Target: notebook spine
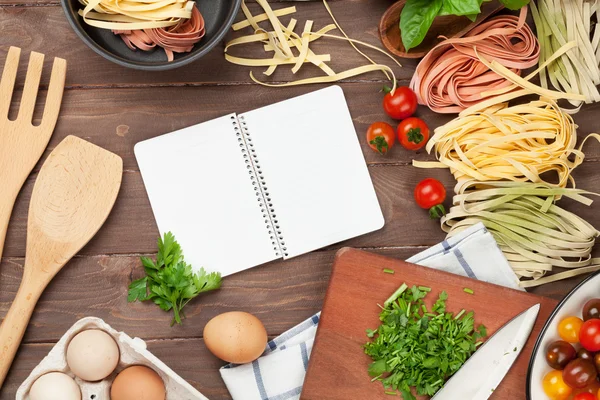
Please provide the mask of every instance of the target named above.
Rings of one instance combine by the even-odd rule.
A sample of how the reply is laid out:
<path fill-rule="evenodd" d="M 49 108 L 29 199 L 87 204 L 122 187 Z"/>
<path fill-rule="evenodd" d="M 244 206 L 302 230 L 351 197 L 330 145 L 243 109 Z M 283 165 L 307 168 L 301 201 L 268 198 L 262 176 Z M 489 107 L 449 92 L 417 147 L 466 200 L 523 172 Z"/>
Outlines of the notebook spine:
<path fill-rule="evenodd" d="M 250 131 L 246 122 L 243 116 L 231 117 L 237 139 L 251 180 L 270 239 L 274 250 L 277 257 L 287 257 L 288 253 L 284 238 L 267 185 L 263 174 L 258 156 L 254 148 Z"/>

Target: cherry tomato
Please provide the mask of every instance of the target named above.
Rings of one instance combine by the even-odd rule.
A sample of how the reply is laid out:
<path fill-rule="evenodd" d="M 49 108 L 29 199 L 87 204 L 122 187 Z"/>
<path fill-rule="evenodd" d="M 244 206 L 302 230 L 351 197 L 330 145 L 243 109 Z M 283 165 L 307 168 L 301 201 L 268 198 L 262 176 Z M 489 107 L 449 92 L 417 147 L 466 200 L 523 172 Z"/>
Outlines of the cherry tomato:
<path fill-rule="evenodd" d="M 599 373 L 600 375 L 600 353 L 596 353 L 594 356 L 594 357 L 593 361 L 595 365 L 597 370 Z"/>
<path fill-rule="evenodd" d="M 592 299 L 585 303 L 582 314 L 584 322 L 585 321 L 595 318 L 597 319 L 600 318 L 600 299 L 596 298 Z"/>
<path fill-rule="evenodd" d="M 588 393 L 593 395 L 596 396 L 600 387 L 600 383 L 596 380 L 594 380 L 590 385 L 582 389 L 575 389 L 572 393 L 572 397 L 584 393 Z M 596 400 L 595 398 L 594 396 L 594 400 Z"/>
<path fill-rule="evenodd" d="M 566 400 L 572 392 L 574 390 L 563 381 L 562 372 L 557 370 L 553 370 L 546 374 L 542 381 L 544 393 L 553 400 Z"/>
<path fill-rule="evenodd" d="M 366 138 L 367 136 L 367 141 L 372 149 L 379 152 L 380 154 L 385 155 L 393 146 L 395 142 L 395 137 L 394 130 L 392 126 L 384 122 L 376 122 L 368 127 Z"/>
<path fill-rule="evenodd" d="M 546 350 L 546 359 L 549 366 L 554 369 L 561 370 L 572 360 L 575 359 L 577 354 L 575 348 L 569 343 L 565 341 L 560 340 L 554 342 L 550 344 Z"/>
<path fill-rule="evenodd" d="M 439 218 L 445 214 L 445 210 L 442 203 L 445 201 L 446 195 L 446 191 L 442 183 L 435 179 L 431 178 L 427 178 L 416 185 L 414 192 L 415 202 L 422 208 L 429 209 L 429 214 L 432 219 Z"/>
<path fill-rule="evenodd" d="M 579 393 L 581 394 L 577 394 L 573 399 L 574 400 L 597 400 L 596 396 L 590 393 Z"/>
<path fill-rule="evenodd" d="M 581 359 L 575 359 L 568 363 L 562 372 L 562 376 L 565 383 L 572 388 L 584 388 L 594 382 L 597 376 L 597 372 L 593 363 L 587 360 Z"/>
<path fill-rule="evenodd" d="M 577 352 L 577 358 L 580 358 L 585 359 L 589 361 L 594 362 L 594 358 L 595 354 L 594 352 L 591 352 L 582 347 L 583 348 L 578 349 Z"/>
<path fill-rule="evenodd" d="M 564 340 L 570 343 L 577 343 L 579 340 L 579 334 L 583 321 L 577 317 L 572 316 L 565 318 L 559 322 L 558 329 L 559 336 Z"/>
<path fill-rule="evenodd" d="M 401 86 L 396 88 L 394 94 L 388 93 L 384 96 L 383 103 L 383 107 L 386 113 L 392 118 L 400 120 L 407 118 L 414 114 L 418 106 L 416 94 L 408 87 Z"/>
<path fill-rule="evenodd" d="M 417 150 L 423 147 L 429 139 L 430 132 L 426 123 L 422 120 L 416 117 L 412 117 L 404 120 L 399 124 L 397 132 L 398 132 L 398 140 L 403 147 L 409 150 Z"/>
<path fill-rule="evenodd" d="M 579 334 L 579 341 L 582 346 L 587 350 L 593 352 L 600 351 L 600 319 L 589 319 L 582 324 Z"/>

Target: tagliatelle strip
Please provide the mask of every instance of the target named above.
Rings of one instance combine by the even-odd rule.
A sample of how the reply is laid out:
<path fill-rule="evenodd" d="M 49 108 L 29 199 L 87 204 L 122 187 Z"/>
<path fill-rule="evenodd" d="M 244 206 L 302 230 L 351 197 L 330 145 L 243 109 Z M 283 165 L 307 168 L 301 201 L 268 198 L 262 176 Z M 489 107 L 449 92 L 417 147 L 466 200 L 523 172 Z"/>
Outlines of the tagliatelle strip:
<path fill-rule="evenodd" d="M 559 188 L 531 183 L 469 181 L 458 185 L 453 200 L 453 205 L 446 216 L 442 217 L 442 229 L 451 236 L 481 221 L 495 238 L 516 274 L 519 275 L 521 287 L 531 287 L 595 271 L 600 270 L 600 259 L 591 257 L 591 251 L 600 232 L 580 217 L 554 204 L 554 198 L 561 196 L 568 197 L 589 206 L 592 201 L 584 195 L 598 195 L 581 190 L 569 188 Z M 553 271 L 553 267 L 565 268 L 569 270 L 548 276 L 546 274 Z"/>
<path fill-rule="evenodd" d="M 484 93 L 496 89 L 511 86 L 511 82 L 491 70 L 480 61 L 480 57 L 497 62 L 518 74 L 525 69 L 534 66 L 539 58 L 540 48 L 538 40 L 526 23 L 527 7 L 522 7 L 520 17 L 508 15 L 496 16 L 474 28 L 463 37 L 444 40 L 430 51 L 418 65 L 411 81 L 410 86 L 416 94 L 420 104 L 426 105 L 432 110 L 438 113 L 457 113 L 489 96 Z"/>
<path fill-rule="evenodd" d="M 393 81 L 393 91 L 396 87 L 396 82 L 393 71 L 390 67 L 376 63 L 354 45 L 359 44 L 379 51 L 391 58 L 397 65 L 401 66 L 392 56 L 377 47 L 349 38 L 337 23 L 326 1 L 324 0 L 324 4 L 334 23 L 317 31 L 313 31 L 313 20 L 306 21 L 301 36 L 294 32 L 296 20 L 292 18 L 288 26 L 283 25 L 277 17 L 292 14 L 296 9 L 288 8 L 274 11 L 266 0 L 256 0 L 266 13 L 256 16 L 252 15 L 244 1 L 242 5 L 242 10 L 246 19 L 233 25 L 233 30 L 238 30 L 244 27 L 253 27 L 254 34 L 234 39 L 227 43 L 225 49 L 225 56 L 226 60 L 238 65 L 249 66 L 264 66 L 269 67 L 262 73 L 268 76 L 272 75 L 279 65 L 293 65 L 292 71 L 295 75 L 305 63 L 311 63 L 319 67 L 327 75 L 278 84 L 272 84 L 260 81 L 250 71 L 250 76 L 253 81 L 264 86 L 275 87 L 293 86 L 306 84 L 334 82 L 369 72 L 376 71 L 383 72 L 388 79 L 391 77 Z M 343 72 L 337 73 L 325 63 L 331 60 L 329 54 L 317 55 L 310 48 L 311 42 L 323 37 L 347 41 L 372 64 L 351 69 Z M 234 46 L 256 42 L 263 42 L 265 51 L 274 53 L 272 57 L 255 59 L 233 56 L 227 53 Z M 257 24 L 268 19 L 274 31 L 266 31 Z M 331 35 L 327 33 L 334 29 L 339 29 L 344 36 Z"/>
<path fill-rule="evenodd" d="M 561 98 L 582 99 L 582 95 L 561 93 L 536 86 L 515 74 L 495 61 L 490 62 L 480 57 L 481 62 L 496 73 L 521 89 L 486 100 L 463 111 L 459 117 L 436 129 L 426 148 L 428 152 L 435 150 L 439 163 L 413 161 L 413 165 L 424 168 L 449 167 L 459 183 L 473 179 L 479 181 L 491 181 L 506 180 L 518 182 L 527 182 L 546 183 L 565 188 L 568 183 L 575 184 L 571 174 L 574 169 L 583 162 L 585 156 L 582 150 L 585 140 L 577 149 L 576 145 L 577 137 L 576 126 L 569 114 L 560 108 L 555 101 Z M 529 94 L 543 95 L 540 99 L 526 104 L 508 106 L 508 101 Z M 555 172 L 558 177 L 557 182 L 549 182 L 540 176 L 547 172 Z M 598 135 L 587 136 L 598 139 Z"/>
<path fill-rule="evenodd" d="M 204 19 L 196 6 L 192 11 L 192 17 L 187 20 L 180 20 L 178 24 L 171 27 L 140 30 L 120 31 L 112 31 L 123 39 L 127 46 L 133 50 L 137 48 L 144 51 L 150 50 L 157 46 L 163 48 L 167 56 L 168 61 L 173 61 L 174 57 L 174 53 L 190 52 L 193 48 L 194 44 L 200 41 L 205 34 Z"/>
<path fill-rule="evenodd" d="M 540 64 L 544 63 L 557 49 L 564 46 L 568 43 L 574 43 L 575 47 L 540 70 L 540 80 L 543 87 L 548 89 L 548 79 L 553 87 L 566 92 L 582 94 L 586 103 L 600 101 L 600 92 L 597 87 L 600 82 L 600 30 L 596 24 L 592 25 L 590 21 L 600 16 L 597 0 L 592 3 L 587 1 L 559 0 L 538 0 L 537 5 L 533 1 L 531 5 L 532 13 L 541 46 Z M 571 101 L 576 107 L 581 102 Z"/>
<path fill-rule="evenodd" d="M 182 19 L 188 19 L 192 17 L 192 11 L 195 5 L 194 1 L 182 0 L 79 0 L 85 6 L 79 13 L 87 24 L 99 28 L 115 30 L 129 30 L 163 28 L 178 25 Z"/>

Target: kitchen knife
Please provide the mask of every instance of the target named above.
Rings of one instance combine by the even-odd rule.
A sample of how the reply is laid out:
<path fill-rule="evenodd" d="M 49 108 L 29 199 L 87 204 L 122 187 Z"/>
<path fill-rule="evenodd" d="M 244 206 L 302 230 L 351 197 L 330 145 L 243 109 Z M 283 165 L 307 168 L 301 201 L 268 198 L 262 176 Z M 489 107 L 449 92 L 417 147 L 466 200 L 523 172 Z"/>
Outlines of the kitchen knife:
<path fill-rule="evenodd" d="M 536 304 L 515 317 L 496 332 L 482 345 L 435 395 L 431 400 L 454 400 L 458 399 L 481 400 L 486 400 L 492 395 L 494 390 L 500 383 L 527 342 L 537 317 L 541 304 Z"/>

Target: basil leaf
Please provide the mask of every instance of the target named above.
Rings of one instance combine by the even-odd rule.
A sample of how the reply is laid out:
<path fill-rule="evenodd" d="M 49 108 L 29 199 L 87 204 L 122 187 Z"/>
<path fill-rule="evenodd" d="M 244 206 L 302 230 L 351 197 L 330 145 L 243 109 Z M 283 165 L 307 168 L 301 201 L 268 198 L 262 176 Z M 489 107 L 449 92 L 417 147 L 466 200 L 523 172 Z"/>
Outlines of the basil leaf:
<path fill-rule="evenodd" d="M 507 8 L 511 10 L 518 10 L 530 3 L 530 0 L 499 0 L 501 4 L 502 4 Z"/>
<path fill-rule="evenodd" d="M 477 14 L 481 13 L 480 6 L 483 0 L 444 0 L 443 4 L 438 15 L 442 16 L 447 15 L 468 16 L 473 14 Z"/>
<path fill-rule="evenodd" d="M 419 45 L 425 37 L 435 18 L 438 14 L 443 4 L 443 0 L 408 0 L 401 12 L 400 27 L 403 45 L 407 51 Z"/>

